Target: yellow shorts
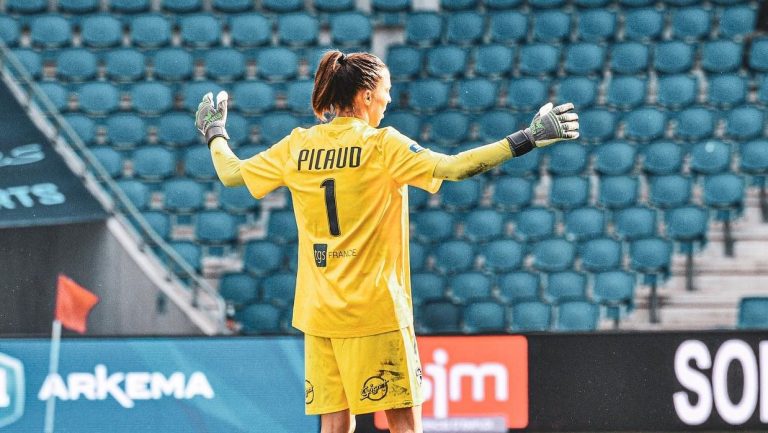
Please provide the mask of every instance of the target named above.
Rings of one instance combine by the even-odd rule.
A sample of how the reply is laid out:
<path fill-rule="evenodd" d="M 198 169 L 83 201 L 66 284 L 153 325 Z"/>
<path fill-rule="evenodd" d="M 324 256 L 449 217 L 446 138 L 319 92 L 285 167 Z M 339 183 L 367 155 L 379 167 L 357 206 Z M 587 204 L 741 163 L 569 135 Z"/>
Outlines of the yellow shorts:
<path fill-rule="evenodd" d="M 347 409 L 354 415 L 390 409 L 411 407 L 422 404 L 421 380 L 422 374 L 415 337 L 412 327 L 372 336 L 346 338 L 328 338 L 305 335 L 305 410 L 308 415 L 325 414 Z"/>

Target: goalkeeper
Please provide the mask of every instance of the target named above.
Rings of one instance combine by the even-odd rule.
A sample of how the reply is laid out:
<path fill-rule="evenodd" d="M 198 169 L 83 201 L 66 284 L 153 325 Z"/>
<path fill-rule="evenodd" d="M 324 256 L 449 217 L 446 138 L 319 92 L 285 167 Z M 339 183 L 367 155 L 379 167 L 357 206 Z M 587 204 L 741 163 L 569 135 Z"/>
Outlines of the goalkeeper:
<path fill-rule="evenodd" d="M 281 186 L 287 186 L 292 196 L 298 232 L 298 271 L 292 325 L 305 333 L 305 359 L 306 413 L 321 415 L 322 433 L 347 433 L 355 430 L 354 415 L 384 410 L 392 433 L 421 432 L 422 374 L 413 327 L 409 261 L 408 184 L 435 194 L 444 180 L 462 180 L 495 167 L 507 160 L 564 139 L 576 139 L 579 135 L 578 117 L 570 103 L 558 106 L 547 104 L 536 113 L 528 127 L 488 144 L 451 156 L 429 151 L 391 127 L 378 129 L 390 99 L 390 74 L 380 58 L 368 53 L 344 54 L 336 50 L 325 53 L 315 74 L 312 102 L 313 111 L 323 123 L 307 129 L 297 128 L 269 149 L 242 161 L 228 148 L 226 127 L 227 93 L 205 95 L 196 115 L 196 126 L 206 138 L 219 179 L 227 186 L 245 185 L 256 199 Z"/>

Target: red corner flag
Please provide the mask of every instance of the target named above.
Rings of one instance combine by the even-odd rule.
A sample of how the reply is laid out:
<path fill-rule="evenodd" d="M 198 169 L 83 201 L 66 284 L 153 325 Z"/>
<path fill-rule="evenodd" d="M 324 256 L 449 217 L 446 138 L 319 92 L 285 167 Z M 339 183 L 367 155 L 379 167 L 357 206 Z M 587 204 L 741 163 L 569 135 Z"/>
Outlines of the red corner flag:
<path fill-rule="evenodd" d="M 87 318 L 91 310 L 99 301 L 99 297 L 79 285 L 73 280 L 62 274 L 60 274 L 58 278 L 55 314 L 56 320 L 60 321 L 64 327 L 82 334 L 86 332 Z"/>

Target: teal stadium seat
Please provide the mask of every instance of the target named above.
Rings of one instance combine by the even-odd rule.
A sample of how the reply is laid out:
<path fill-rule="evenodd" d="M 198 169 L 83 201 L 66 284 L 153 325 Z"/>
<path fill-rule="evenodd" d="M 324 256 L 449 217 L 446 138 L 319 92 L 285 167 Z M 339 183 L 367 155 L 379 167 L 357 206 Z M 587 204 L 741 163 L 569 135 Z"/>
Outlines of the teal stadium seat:
<path fill-rule="evenodd" d="M 494 12 L 490 14 L 489 27 L 490 38 L 493 43 L 506 44 L 515 43 L 526 39 L 529 31 L 528 24 L 528 15 L 515 10 Z"/>
<path fill-rule="evenodd" d="M 598 147 L 591 152 L 594 157 L 593 167 L 598 174 L 605 176 L 623 175 L 630 174 L 633 170 L 636 164 L 637 148 L 624 141 L 610 141 Z"/>
<path fill-rule="evenodd" d="M 658 237 L 648 237 L 631 241 L 629 249 L 630 251 L 630 268 L 635 271 L 645 275 L 645 283 L 655 285 L 658 277 L 666 278 L 670 275 L 671 259 L 673 250 L 671 241 Z"/>
<path fill-rule="evenodd" d="M 482 40 L 484 34 L 485 24 L 484 16 L 477 12 L 473 11 L 460 11 L 448 15 L 445 27 L 445 39 L 447 43 L 467 46 L 475 44 Z"/>
<path fill-rule="evenodd" d="M 655 108 L 649 107 L 645 107 L 629 112 L 623 117 L 626 124 L 626 137 L 630 140 L 645 143 L 661 137 L 664 135 L 667 119 L 665 112 Z M 581 122 L 586 122 L 581 117 Z"/>
<path fill-rule="evenodd" d="M 170 44 L 171 40 L 171 24 L 165 17 L 155 14 L 142 14 L 131 19 L 129 24 L 130 28 L 130 39 L 132 44 L 138 47 L 148 49 L 163 47 Z"/>
<path fill-rule="evenodd" d="M 624 12 L 625 31 L 624 34 L 625 39 L 630 40 L 643 42 L 657 39 L 660 35 L 664 26 L 664 17 L 661 12 L 653 8 L 640 8 L 636 9 L 630 9 Z"/>
<path fill-rule="evenodd" d="M 221 207 L 228 212 L 238 215 L 252 214 L 259 208 L 259 202 L 255 200 L 245 186 L 235 187 L 225 187 L 222 185 L 218 184 L 218 202 Z"/>
<path fill-rule="evenodd" d="M 680 74 L 662 76 L 658 81 L 657 96 L 657 103 L 665 108 L 672 109 L 679 109 L 687 107 L 694 103 L 699 91 L 699 84 L 697 79 L 691 76 Z"/>
<path fill-rule="evenodd" d="M 72 31 L 70 23 L 66 18 L 58 15 L 36 15 L 31 21 L 29 28 L 30 39 L 33 46 L 45 49 L 54 49 L 70 45 L 72 41 Z"/>
<path fill-rule="evenodd" d="M 704 205 L 716 211 L 716 219 L 723 221 L 729 221 L 734 219 L 742 213 L 744 205 L 745 181 L 743 177 L 730 172 L 705 177 L 704 182 Z M 725 229 L 729 230 L 730 226 Z"/>
<path fill-rule="evenodd" d="M 587 143 L 600 143 L 612 139 L 615 135 L 617 124 L 617 117 L 615 113 L 605 109 L 599 108 L 592 108 L 579 113 L 580 127 L 580 141 Z"/>
<path fill-rule="evenodd" d="M 501 333 L 505 332 L 507 327 L 506 314 L 506 309 L 501 305 L 492 301 L 478 301 L 468 304 L 463 310 L 463 332 L 468 334 L 487 333 Z"/>
<path fill-rule="evenodd" d="M 418 210 L 423 210 L 427 205 L 430 198 L 431 194 L 425 191 L 420 188 L 409 186 L 408 189 L 408 200 L 409 206 L 411 211 Z"/>
<path fill-rule="evenodd" d="M 671 239 L 680 243 L 684 251 L 689 251 L 694 243 L 702 244 L 706 239 L 708 228 L 709 213 L 705 209 L 695 205 L 688 205 L 671 209 L 665 213 L 665 218 L 667 229 L 667 234 Z"/>
<path fill-rule="evenodd" d="M 470 131 L 470 121 L 467 115 L 459 111 L 447 110 L 431 116 L 428 121 L 431 140 L 441 145 L 447 145 L 451 146 L 464 143 L 468 136 Z"/>
<path fill-rule="evenodd" d="M 226 302 L 233 304 L 236 308 L 240 308 L 246 305 L 256 302 L 260 297 L 258 288 L 259 284 L 259 280 L 249 274 L 240 272 L 229 272 L 223 274 L 220 279 L 219 286 L 219 294 L 224 298 Z"/>
<path fill-rule="evenodd" d="M 422 118 L 411 112 L 407 111 L 395 111 L 385 116 L 381 124 L 382 127 L 390 126 L 410 138 L 416 140 L 420 139 L 422 127 Z"/>
<path fill-rule="evenodd" d="M 436 79 L 421 79 L 410 82 L 408 89 L 410 97 L 409 102 L 412 109 L 419 112 L 432 112 L 444 109 L 447 106 L 449 98 L 449 86 L 446 82 Z"/>
<path fill-rule="evenodd" d="M 547 75 L 554 75 L 557 71 L 560 64 L 560 47 L 542 43 L 525 44 L 520 51 L 519 71 L 524 75 L 532 75 L 536 76 Z"/>
<path fill-rule="evenodd" d="M 296 277 L 295 273 L 289 272 L 281 272 L 269 275 L 261 281 L 261 288 L 262 298 L 264 302 L 271 303 L 282 308 L 292 308 L 295 295 L 296 285 Z"/>
<path fill-rule="evenodd" d="M 667 41 L 658 43 L 654 48 L 654 67 L 659 73 L 666 74 L 678 74 L 688 72 L 693 68 L 695 50 L 693 45 L 680 41 Z"/>
<path fill-rule="evenodd" d="M 64 81 L 78 82 L 91 80 L 96 76 L 98 68 L 98 61 L 95 55 L 86 49 L 65 49 L 59 51 L 56 60 L 56 73 L 58 78 Z"/>
<path fill-rule="evenodd" d="M 133 163 L 133 168 L 135 176 L 142 180 L 151 182 L 164 180 L 174 175 L 176 164 L 176 159 L 174 153 L 161 146 L 151 145 L 138 148 L 133 153 L 131 159 Z"/>
<path fill-rule="evenodd" d="M 93 155 L 105 169 L 112 178 L 117 178 L 122 177 L 124 161 L 122 155 L 114 149 L 107 147 L 99 147 L 91 149 Z"/>
<path fill-rule="evenodd" d="M 299 121 L 296 117 L 288 113 L 280 112 L 274 112 L 260 117 L 259 124 L 260 139 L 262 144 L 270 146 L 278 142 L 291 133 L 292 130 L 300 126 Z"/>
<path fill-rule="evenodd" d="M 292 79 L 298 74 L 298 57 L 296 53 L 285 47 L 269 47 L 259 51 L 256 58 L 258 76 L 271 81 L 280 81 Z"/>
<path fill-rule="evenodd" d="M 523 242 L 534 242 L 549 238 L 554 235 L 555 231 L 556 216 L 553 210 L 545 207 L 526 207 L 518 212 L 515 219 L 515 224 L 514 237 Z"/>
<path fill-rule="evenodd" d="M 424 46 L 428 46 L 433 45 L 441 39 L 443 31 L 443 21 L 440 15 L 430 12 L 417 12 L 409 14 L 405 26 L 405 35 L 406 41 L 409 45 Z"/>
<path fill-rule="evenodd" d="M 672 36 L 676 39 L 681 39 L 695 41 L 703 39 L 709 34 L 712 28 L 712 18 L 709 10 L 699 6 L 680 8 L 672 10 L 671 22 L 672 26 Z"/>
<path fill-rule="evenodd" d="M 507 89 L 507 106 L 513 110 L 526 112 L 537 109 L 549 100 L 549 89 L 548 82 L 535 78 L 520 77 L 522 78 L 514 78 L 509 81 Z M 511 128 L 512 124 L 508 124 L 506 128 Z"/>
<path fill-rule="evenodd" d="M 104 56 L 105 70 L 107 77 L 113 81 L 122 82 L 131 82 L 141 80 L 145 75 L 145 60 L 144 56 L 140 51 L 129 48 L 117 49 L 107 51 Z"/>
<path fill-rule="evenodd" d="M 736 5 L 729 7 L 720 9 L 718 13 L 719 29 L 719 33 L 721 37 L 730 38 L 740 38 L 745 36 L 754 31 L 756 22 L 757 11 L 748 5 Z"/>
<path fill-rule="evenodd" d="M 579 254 L 581 258 L 581 269 L 595 273 L 618 269 L 620 268 L 622 259 L 622 248 L 621 243 L 612 238 L 604 237 L 602 238 L 591 239 L 581 243 Z"/>
<path fill-rule="evenodd" d="M 513 113 L 507 110 L 496 109 L 487 111 L 476 118 L 477 128 L 478 140 L 489 142 L 495 141 L 500 139 L 500 137 L 504 137 L 509 133 L 511 125 L 517 125 L 518 121 Z M 526 157 L 533 153 L 528 153 Z M 511 161 L 515 161 L 514 157 Z"/>
<path fill-rule="evenodd" d="M 649 62 L 649 47 L 639 42 L 629 42 L 617 43 L 613 44 L 609 47 L 610 52 L 609 56 L 611 60 L 609 66 L 611 71 L 618 74 L 628 75 L 635 74 L 643 74 L 647 73 Z"/>
<path fill-rule="evenodd" d="M 576 332 L 593 331 L 597 329 L 600 316 L 600 309 L 598 305 L 588 301 L 579 301 L 575 300 L 559 304 L 557 308 L 557 320 L 555 329 L 558 331 L 571 332 Z"/>
<path fill-rule="evenodd" d="M 169 215 L 167 213 L 160 211 L 142 211 L 142 216 L 146 221 L 155 233 L 163 239 L 168 240 L 171 238 L 171 224 Z"/>
<path fill-rule="evenodd" d="M 11 51 L 16 57 L 27 72 L 30 74 L 32 78 L 38 79 L 41 77 L 43 69 L 43 64 L 41 55 L 31 49 L 17 48 Z"/>
<path fill-rule="evenodd" d="M 439 193 L 440 200 L 442 207 L 450 211 L 471 209 L 476 207 L 483 193 L 484 183 L 476 178 L 471 178 L 456 182 L 444 182 Z"/>
<path fill-rule="evenodd" d="M 490 298 L 492 290 L 492 282 L 489 276 L 479 272 L 465 272 L 453 276 L 450 280 L 450 294 L 453 301 L 457 303 L 464 304 L 474 301 Z"/>
<path fill-rule="evenodd" d="M 296 242 L 298 239 L 298 233 L 297 224 L 292 210 L 281 210 L 277 211 L 271 211 L 267 225 L 267 239 L 278 244 L 284 244 Z"/>
<path fill-rule="evenodd" d="M 625 314 L 632 311 L 634 307 L 634 301 L 635 285 L 636 279 L 635 274 L 623 271 L 609 271 L 596 274 L 594 278 L 593 291 L 593 300 L 598 303 L 606 307 L 608 316 L 614 319 L 615 327 L 618 327 L 618 323 L 621 317 Z"/>
<path fill-rule="evenodd" d="M 171 89 L 168 85 L 157 82 L 149 82 L 145 81 L 136 83 L 132 86 L 130 92 L 132 109 L 142 115 L 150 116 L 159 115 L 169 111 L 173 108 L 173 94 Z M 204 93 L 200 93 L 197 97 L 194 106 L 196 109 Z M 191 104 L 191 97 L 187 95 L 188 103 Z M 188 87 L 187 91 L 193 90 L 193 87 Z M 191 108 L 188 104 L 185 108 Z"/>
<path fill-rule="evenodd" d="M 194 71 L 194 61 L 192 56 L 189 51 L 178 48 L 168 48 L 159 50 L 154 54 L 153 61 L 153 66 L 154 74 L 160 79 L 164 81 L 185 81 L 191 78 Z"/>
<path fill-rule="evenodd" d="M 94 120 L 87 116 L 79 114 L 67 114 L 63 117 L 73 130 L 86 145 L 91 145 L 95 141 L 96 133 L 96 124 Z"/>
<path fill-rule="evenodd" d="M 548 274 L 546 280 L 544 291 L 544 297 L 548 302 L 556 304 L 566 301 L 573 300 L 583 300 L 587 299 L 587 277 L 584 273 L 573 271 L 562 271 Z"/>
<path fill-rule="evenodd" d="M 605 49 L 601 46 L 595 43 L 577 43 L 568 46 L 565 50 L 564 57 L 564 69 L 567 74 L 576 75 L 592 75 L 601 73 L 605 60 Z"/>
<path fill-rule="evenodd" d="M 463 222 L 464 230 L 464 236 L 469 240 L 473 242 L 483 242 L 502 237 L 504 233 L 504 218 L 501 213 L 491 209 L 476 209 L 468 212 Z"/>
<path fill-rule="evenodd" d="M 148 209 L 151 196 L 151 193 L 148 186 L 138 180 L 130 179 L 125 179 L 123 180 L 118 180 L 117 183 L 120 188 L 132 205 L 139 210 L 143 210 Z"/>
<path fill-rule="evenodd" d="M 572 102 L 576 108 L 578 110 L 590 107 L 597 101 L 598 93 L 598 82 L 595 78 L 581 77 L 576 77 L 570 76 L 559 81 L 557 89 L 557 104 Z"/>
<path fill-rule="evenodd" d="M 517 272 L 506 273 L 498 276 L 498 296 L 501 301 L 508 304 L 515 304 L 523 301 L 540 300 L 540 277 L 538 273 L 522 270 Z"/>
<path fill-rule="evenodd" d="M 506 211 L 522 209 L 526 207 L 531 203 L 533 196 L 533 185 L 531 181 L 525 178 L 504 176 L 495 181 L 493 190 L 492 201 L 493 205 L 502 211 Z"/>
<path fill-rule="evenodd" d="M 162 186 L 163 200 L 163 208 L 169 211 L 179 213 L 187 213 L 194 212 L 203 208 L 204 202 L 204 192 L 202 186 L 194 180 L 181 178 L 173 178 L 164 182 Z"/>
<path fill-rule="evenodd" d="M 157 138 L 160 143 L 167 146 L 178 147 L 182 147 L 194 144 L 200 142 L 200 135 L 197 130 L 189 127 L 189 114 L 182 112 L 171 112 L 163 115 L 159 118 L 157 125 Z M 207 156 L 210 160 L 210 155 Z"/>
<path fill-rule="evenodd" d="M 220 48 L 216 49 L 211 49 L 206 51 L 203 58 L 203 62 L 205 69 L 205 73 L 208 78 L 216 80 L 220 82 L 225 81 L 234 81 L 243 78 L 246 72 L 246 65 L 245 56 L 240 52 L 231 48 Z"/>
<path fill-rule="evenodd" d="M 512 308 L 512 320 L 511 327 L 514 332 L 525 332 L 546 331 L 550 330 L 552 323 L 552 307 L 548 304 L 538 301 L 532 300 L 530 301 L 522 301 L 514 304 Z"/>
<path fill-rule="evenodd" d="M 196 241 L 206 246 L 231 244 L 237 240 L 238 229 L 235 217 L 224 211 L 216 210 L 207 210 L 198 213 L 194 216 L 195 236 Z M 208 248 L 208 253 L 212 255 L 222 255 L 214 253 L 212 248 Z M 222 252 L 221 247 L 217 251 Z"/>
<path fill-rule="evenodd" d="M 578 13 L 576 35 L 579 40 L 587 42 L 603 42 L 611 40 L 615 37 L 617 26 L 616 12 L 598 8 L 581 11 Z"/>
<path fill-rule="evenodd" d="M 256 276 L 264 276 L 274 272 L 281 268 L 285 259 L 285 251 L 281 246 L 271 242 L 262 240 L 250 241 L 245 244 L 245 249 L 243 255 L 243 261 L 246 271 Z"/>
<path fill-rule="evenodd" d="M 584 206 L 588 202 L 590 195 L 590 186 L 589 181 L 586 177 L 576 176 L 564 176 L 562 177 L 556 177 L 552 179 L 549 197 L 549 202 L 551 206 L 561 210 L 566 210 Z"/>
<path fill-rule="evenodd" d="M 262 0 L 261 5 L 263 9 L 270 12 L 280 14 L 282 13 L 295 12 L 303 10 L 305 6 L 303 0 Z"/>
<path fill-rule="evenodd" d="M 319 22 L 317 18 L 306 13 L 301 12 L 282 15 L 278 16 L 277 21 L 277 31 L 278 39 L 281 45 L 295 46 L 299 47 L 313 45 L 317 43 L 319 35 Z"/>
<path fill-rule="evenodd" d="M 731 164 L 732 150 L 730 145 L 718 140 L 709 140 L 709 141 L 698 143 L 691 148 L 690 155 L 690 166 L 692 173 L 700 175 L 708 175 L 720 173 L 728 171 Z"/>
<path fill-rule="evenodd" d="M 202 268 L 202 251 L 200 246 L 194 242 L 184 241 L 173 241 L 168 244 L 188 265 L 190 265 L 195 272 L 199 273 Z M 170 267 L 174 272 L 179 273 L 181 272 L 180 266 L 174 264 Z"/>
<path fill-rule="evenodd" d="M 312 114 L 313 108 L 312 110 L 311 97 L 314 84 L 313 80 L 299 80 L 287 83 L 286 94 L 286 107 L 293 112 L 299 114 Z"/>
<path fill-rule="evenodd" d="M 120 97 L 118 89 L 114 86 L 108 83 L 102 82 L 91 82 L 80 85 L 77 90 L 79 107 L 84 113 L 95 116 L 101 116 L 109 114 L 115 111 L 119 108 Z"/>
<path fill-rule="evenodd" d="M 696 141 L 711 138 L 714 134 L 717 117 L 713 111 L 704 107 L 698 106 L 692 106 L 677 113 L 676 117 L 677 123 L 674 133 L 675 137 L 684 141 Z"/>
<path fill-rule="evenodd" d="M 654 206 L 661 208 L 672 208 L 685 205 L 690 203 L 692 183 L 690 177 L 679 175 L 666 175 L 664 176 L 656 176 L 650 179 L 650 189 L 649 202 Z"/>
<path fill-rule="evenodd" d="M 746 100 L 749 86 L 746 79 L 736 74 L 718 74 L 710 78 L 709 83 L 707 98 L 709 104 L 716 107 L 728 108 L 742 104 Z"/>
<path fill-rule="evenodd" d="M 151 0 L 107 0 L 107 6 L 111 11 L 119 13 L 132 14 L 136 13 L 145 12 L 150 9 L 150 4 Z"/>
<path fill-rule="evenodd" d="M 161 9 L 166 12 L 178 14 L 197 12 L 202 9 L 202 0 L 161 0 L 160 5 Z"/>
<path fill-rule="evenodd" d="M 216 172 L 211 159 L 210 152 L 205 146 L 194 146 L 185 151 L 183 159 L 185 175 L 200 182 L 212 182 L 218 180 Z"/>
<path fill-rule="evenodd" d="M 411 272 L 418 272 L 422 271 L 425 267 L 427 258 L 427 248 L 419 242 L 413 240 L 409 242 L 410 265 Z"/>
<path fill-rule="evenodd" d="M 762 136 L 763 128 L 765 124 L 765 116 L 764 109 L 753 106 L 747 105 L 737 107 L 729 111 L 726 117 L 726 123 L 725 136 L 733 140 L 740 141 L 744 141 L 754 139 Z"/>
<path fill-rule="evenodd" d="M 495 106 L 499 91 L 499 86 L 497 82 L 483 78 L 469 78 L 459 81 L 458 92 L 458 104 L 461 109 L 473 112 L 483 112 Z"/>
<path fill-rule="evenodd" d="M 345 12 L 343 13 L 333 14 L 330 18 L 331 41 L 338 46 L 346 47 L 365 48 L 370 44 L 373 32 L 372 26 L 368 16 L 362 13 L 354 12 Z"/>
<path fill-rule="evenodd" d="M 392 80 L 404 80 L 411 79 L 418 76 L 421 72 L 424 61 L 423 51 L 419 48 L 406 45 L 389 45 L 387 53 L 387 64 L 389 67 Z"/>
<path fill-rule="evenodd" d="M 587 167 L 589 161 L 588 156 L 588 149 L 577 142 L 572 141 L 559 144 L 548 149 L 549 163 L 546 170 L 553 176 L 573 176 L 583 174 Z"/>
<path fill-rule="evenodd" d="M 464 74 L 467 69 L 467 65 L 468 59 L 467 50 L 457 45 L 441 45 L 426 49 L 426 71 L 430 76 L 438 78 L 452 78 Z"/>
<path fill-rule="evenodd" d="M 49 2 L 46 0 L 6 0 L 5 5 L 6 11 L 13 13 L 24 14 L 35 14 L 43 12 L 48 8 Z"/>
<path fill-rule="evenodd" d="M 126 113 L 119 113 L 111 115 L 107 118 L 105 123 L 106 131 L 106 138 L 109 145 L 118 148 L 126 149 L 133 148 L 145 142 L 147 135 L 147 129 L 145 121 L 140 117 L 134 114 Z"/>
<path fill-rule="evenodd" d="M 762 184 L 765 180 L 760 178 L 768 174 L 768 142 L 764 139 L 757 139 L 745 143 L 741 143 L 739 148 L 740 158 L 739 170 L 744 173 L 755 177 L 754 181 L 758 181 L 757 184 Z"/>
<path fill-rule="evenodd" d="M 420 334 L 461 333 L 461 328 L 460 324 L 462 316 L 462 312 L 460 307 L 448 301 L 431 301 L 423 304 L 420 310 L 416 316 L 416 323 Z"/>
<path fill-rule="evenodd" d="M 468 271 L 473 267 L 475 259 L 474 247 L 469 243 L 463 241 L 453 240 L 436 245 L 434 251 L 435 265 L 435 269 L 442 274 L 453 274 Z"/>
<path fill-rule="evenodd" d="M 260 304 L 259 303 L 249 305 L 236 314 L 236 318 L 241 322 L 242 326 L 241 332 L 247 335 L 274 334 L 281 333 L 281 310 L 270 304 Z"/>
<path fill-rule="evenodd" d="M 704 43 L 701 52 L 701 63 L 702 69 L 708 73 L 718 73 L 737 72 L 742 65 L 743 49 L 742 43 L 724 39 L 722 40 L 717 40 Z"/>
<path fill-rule="evenodd" d="M 447 240 L 453 236 L 454 226 L 454 217 L 451 213 L 441 210 L 434 209 L 417 212 L 412 220 L 415 224 L 414 237 L 422 242 L 433 243 L 441 242 Z"/>
<path fill-rule="evenodd" d="M 39 84 L 39 87 L 52 103 L 55 108 L 60 112 L 67 111 L 68 107 L 69 93 L 65 87 L 56 82 L 44 82 Z"/>
<path fill-rule="evenodd" d="M 106 15 L 91 15 L 84 17 L 80 24 L 80 35 L 84 46 L 97 49 L 115 47 L 120 45 L 122 41 L 123 31 L 123 24 L 116 17 Z"/>
<path fill-rule="evenodd" d="M 642 169 L 648 174 L 652 176 L 657 176 L 677 174 L 681 172 L 684 157 L 686 153 L 683 146 L 669 141 L 657 141 L 648 145 L 642 152 Z"/>
<path fill-rule="evenodd" d="M 763 330 L 768 329 L 768 298 L 764 297 L 744 297 L 739 302 L 739 307 L 737 327 L 739 329 L 759 329 Z"/>
<path fill-rule="evenodd" d="M 480 254 L 485 258 L 484 263 L 484 269 L 492 273 L 507 272 L 513 271 L 521 268 L 525 254 L 524 247 L 519 242 L 509 239 L 498 239 L 489 242 L 486 244 L 479 246 Z"/>
<path fill-rule="evenodd" d="M 275 108 L 276 92 L 272 85 L 261 81 L 242 81 L 235 84 L 232 91 L 230 103 L 234 102 L 234 106 L 240 111 L 249 114 L 256 114 L 266 112 Z"/>
<path fill-rule="evenodd" d="M 245 13 L 231 16 L 229 22 L 229 27 L 233 45 L 240 48 L 250 48 L 263 46 L 271 43 L 272 31 L 272 21 L 259 13 Z M 221 0 L 222 4 L 230 0 Z M 249 5 L 252 6 L 253 2 L 248 1 Z"/>
<path fill-rule="evenodd" d="M 427 302 L 446 299 L 446 285 L 444 277 L 430 272 L 420 272 L 411 275 L 411 282 L 412 294 L 414 306 L 419 306 Z"/>
<path fill-rule="evenodd" d="M 490 77 L 499 77 L 508 76 L 513 69 L 516 53 L 516 48 L 507 46 L 500 44 L 482 44 L 475 49 L 474 61 L 475 63 L 475 71 L 479 76 Z"/>
<path fill-rule="evenodd" d="M 220 21 L 210 14 L 193 15 L 182 16 L 179 23 L 181 39 L 183 44 L 190 47 L 195 48 L 209 47 L 217 45 L 220 43 L 219 39 L 222 33 L 222 29 Z"/>
<path fill-rule="evenodd" d="M 227 13 L 237 13 L 246 12 L 252 10 L 254 6 L 254 2 L 250 0 L 212 0 L 212 6 L 214 10 Z"/>
<path fill-rule="evenodd" d="M 575 259 L 576 252 L 576 248 L 574 244 L 562 238 L 551 238 L 537 242 L 533 246 L 533 268 L 543 272 L 558 272 L 567 270 L 571 268 Z"/>
<path fill-rule="evenodd" d="M 640 205 L 623 209 L 616 211 L 613 218 L 615 235 L 619 240 L 630 241 L 651 237 L 656 235 L 657 225 L 657 214 L 655 210 L 645 206 Z"/>
<path fill-rule="evenodd" d="M 611 107 L 626 111 L 636 108 L 644 103 L 646 98 L 647 93 L 648 81 L 643 78 L 635 76 L 614 76 L 609 82 L 606 95 L 606 104 Z"/>
<path fill-rule="evenodd" d="M 635 205 L 639 199 L 639 183 L 638 178 L 634 176 L 617 175 L 615 176 L 601 176 L 599 183 L 599 192 L 597 204 L 611 210 L 621 209 Z"/>
<path fill-rule="evenodd" d="M 18 21 L 13 19 L 12 17 L 3 15 L 4 16 L 0 16 L 0 40 L 7 46 L 12 48 L 18 45 L 21 33 L 21 27 Z"/>
<path fill-rule="evenodd" d="M 604 211 L 598 208 L 589 206 L 571 210 L 565 214 L 564 221 L 564 236 L 569 240 L 579 242 L 603 236 L 606 234 L 607 219 Z"/>

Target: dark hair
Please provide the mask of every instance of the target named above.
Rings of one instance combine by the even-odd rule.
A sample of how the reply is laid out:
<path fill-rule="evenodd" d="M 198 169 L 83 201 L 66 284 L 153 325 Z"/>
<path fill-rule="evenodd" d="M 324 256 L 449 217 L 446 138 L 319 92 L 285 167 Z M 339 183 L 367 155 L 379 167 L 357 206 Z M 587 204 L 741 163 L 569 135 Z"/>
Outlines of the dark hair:
<path fill-rule="evenodd" d="M 315 76 L 314 85 L 312 93 L 312 105 L 315 115 L 322 121 L 326 120 L 326 113 L 335 114 L 344 109 L 352 108 L 355 95 L 361 90 L 374 90 L 381 76 L 381 72 L 386 66 L 378 57 L 372 54 L 362 52 L 358 53 L 344 54 L 337 50 L 332 50 L 325 53 L 320 60 Z"/>

